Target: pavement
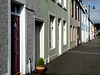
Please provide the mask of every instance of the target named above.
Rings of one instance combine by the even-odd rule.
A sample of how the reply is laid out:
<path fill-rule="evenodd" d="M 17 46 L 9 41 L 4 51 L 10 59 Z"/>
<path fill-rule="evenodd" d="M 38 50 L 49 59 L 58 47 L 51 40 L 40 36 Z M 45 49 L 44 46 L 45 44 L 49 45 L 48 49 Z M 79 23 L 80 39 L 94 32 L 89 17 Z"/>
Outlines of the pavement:
<path fill-rule="evenodd" d="M 87 43 L 81 45 L 76 48 L 73 49 L 63 54 L 52 61 L 48 64 L 46 65 L 48 69 L 46 73 L 41 75 L 100 75 L 100 38 L 97 39 L 95 39 Z M 30 74 L 26 74 L 29 75 L 39 75 L 35 72 L 34 72 Z"/>

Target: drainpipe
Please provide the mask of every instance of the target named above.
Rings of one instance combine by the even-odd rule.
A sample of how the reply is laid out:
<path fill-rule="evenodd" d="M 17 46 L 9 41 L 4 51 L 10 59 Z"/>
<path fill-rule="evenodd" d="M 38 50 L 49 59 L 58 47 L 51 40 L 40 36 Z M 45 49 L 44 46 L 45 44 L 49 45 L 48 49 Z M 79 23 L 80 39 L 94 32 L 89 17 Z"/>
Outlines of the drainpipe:
<path fill-rule="evenodd" d="M 31 73 L 31 59 L 29 57 L 29 73 Z"/>
<path fill-rule="evenodd" d="M 89 4 L 88 10 L 89 20 L 90 18 L 90 6 Z M 89 42 L 90 40 L 90 19 L 89 21 Z"/>

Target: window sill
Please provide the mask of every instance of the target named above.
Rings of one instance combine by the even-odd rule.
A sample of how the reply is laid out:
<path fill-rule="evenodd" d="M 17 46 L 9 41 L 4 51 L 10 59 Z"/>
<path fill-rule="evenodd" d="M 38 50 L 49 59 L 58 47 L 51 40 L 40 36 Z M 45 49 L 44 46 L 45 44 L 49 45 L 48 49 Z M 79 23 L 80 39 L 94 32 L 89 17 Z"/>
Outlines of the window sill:
<path fill-rule="evenodd" d="M 50 51 L 54 51 L 56 49 L 54 48 L 50 48 Z"/>
<path fill-rule="evenodd" d="M 66 12 L 67 10 L 67 9 L 64 5 L 63 8 Z"/>
<path fill-rule="evenodd" d="M 74 18 L 74 16 L 70 16 L 73 18 Z"/>
<path fill-rule="evenodd" d="M 56 3 L 61 7 L 62 7 L 62 4 L 59 2 Z"/>
<path fill-rule="evenodd" d="M 56 0 L 51 0 L 54 2 L 56 2 Z"/>
<path fill-rule="evenodd" d="M 63 47 L 66 47 L 67 45 L 68 44 L 63 44 Z"/>

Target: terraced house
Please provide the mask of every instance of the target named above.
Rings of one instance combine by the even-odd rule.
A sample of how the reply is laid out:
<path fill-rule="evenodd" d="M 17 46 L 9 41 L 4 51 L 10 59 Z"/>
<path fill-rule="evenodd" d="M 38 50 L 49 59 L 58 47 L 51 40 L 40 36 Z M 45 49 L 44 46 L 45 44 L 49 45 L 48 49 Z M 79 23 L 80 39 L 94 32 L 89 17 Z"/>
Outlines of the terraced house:
<path fill-rule="evenodd" d="M 34 70 L 35 64 L 34 65 L 35 61 L 35 56 L 34 58 L 35 54 L 35 16 L 38 17 L 40 16 L 40 3 L 39 1 L 41 0 L 0 0 L 0 9 L 1 7 L 0 14 L 0 26 L 2 29 L 0 31 L 0 75 L 13 75 L 19 72 L 21 73 L 19 74 L 25 74 L 29 72 L 29 67 L 28 69 L 29 62 L 27 61 L 31 60 L 31 65 L 32 63 L 31 70 Z"/>
<path fill-rule="evenodd" d="M 31 69 L 32 72 L 35 68 L 35 65 L 39 57 L 43 57 L 45 60 L 45 64 L 50 62 L 50 61 L 54 59 L 58 56 L 67 51 L 70 49 L 69 40 L 69 27 L 70 27 L 68 22 L 69 20 L 68 14 L 69 12 L 68 10 L 69 0 L 0 0 L 0 9 L 1 7 L 0 14 L 0 28 L 1 26 L 0 33 L 0 75 L 13 75 L 17 73 L 24 74 L 28 73 Z"/>
<path fill-rule="evenodd" d="M 69 30 L 68 32 L 69 25 L 68 27 L 68 0 L 42 0 L 42 1 L 40 0 L 40 16 L 44 21 L 43 20 L 44 26 L 44 35 L 41 36 L 44 36 L 45 41 L 44 41 L 44 48 L 42 50 L 44 51 L 41 51 L 45 53 L 40 55 L 44 55 L 42 57 L 45 59 L 46 63 L 52 60 L 56 57 L 67 51 L 68 51 L 69 48 L 68 45 L 69 40 L 68 42 L 69 38 L 68 37 Z M 41 45 L 40 43 L 40 47 L 43 43 L 43 42 L 42 43 Z M 42 41 L 44 40 L 39 40 Z"/>
<path fill-rule="evenodd" d="M 87 7 L 84 5 L 82 5 L 81 16 L 81 43 L 85 43 L 88 42 L 88 20 Z"/>
<path fill-rule="evenodd" d="M 82 2 L 82 0 L 71 0 L 70 3 L 70 13 L 71 11 L 70 18 L 70 47 L 71 49 L 75 47 L 80 44 L 81 44 L 81 7 L 80 9 L 81 5 L 80 7 L 80 2 Z"/>

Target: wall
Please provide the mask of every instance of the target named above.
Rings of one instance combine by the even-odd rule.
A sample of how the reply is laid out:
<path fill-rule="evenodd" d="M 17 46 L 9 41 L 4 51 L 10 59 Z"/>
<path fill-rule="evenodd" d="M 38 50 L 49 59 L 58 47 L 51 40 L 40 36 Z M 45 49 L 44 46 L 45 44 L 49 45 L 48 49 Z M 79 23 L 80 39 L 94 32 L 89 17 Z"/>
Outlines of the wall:
<path fill-rule="evenodd" d="M 0 0 L 0 75 L 3 74 L 7 73 L 8 71 L 8 66 L 7 68 L 8 64 L 7 66 L 8 62 L 8 0 Z"/>
<path fill-rule="evenodd" d="M 74 16 L 72 18 L 72 0 L 70 2 L 70 13 L 71 11 L 70 18 L 70 26 L 75 27 L 76 31 L 81 31 L 80 30 L 80 26 L 81 28 L 80 24 L 81 20 L 80 21 L 81 17 L 81 12 L 80 14 L 81 10 L 80 12 L 80 7 L 76 0 L 74 0 L 74 8 L 73 6 L 74 10 L 73 13 L 74 11 Z M 75 38 L 72 38 L 72 43 L 70 40 L 70 44 L 71 48 L 70 46 L 71 49 L 77 46 L 78 45 L 78 41 L 80 45 L 80 40 L 81 40 L 80 36 L 81 34 L 77 32 L 76 33 L 73 33 L 69 34 L 73 36 L 71 37 L 75 37 L 76 40 L 73 39 Z M 79 8 L 79 22 L 78 19 L 78 13 L 77 15 L 77 21 L 75 18 L 75 4 L 76 2 Z M 75 31 L 73 30 L 72 28 L 71 32 Z M 79 38 L 76 36 L 79 35 Z M 78 12 L 78 8 L 77 11 Z M 79 27 L 79 30 L 78 29 Z"/>
<path fill-rule="evenodd" d="M 33 56 L 34 56 L 33 50 L 34 51 L 35 42 L 34 38 L 35 40 L 34 34 L 35 36 L 35 32 L 34 28 L 35 30 L 34 26 L 35 28 L 34 23 L 35 25 L 34 20 L 34 16 L 35 16 L 39 17 L 40 15 L 40 0 L 26 0 L 26 7 L 32 10 L 34 10 L 34 12 L 29 10 L 27 10 L 27 64 L 30 57 L 32 63 L 34 58 Z"/>
<path fill-rule="evenodd" d="M 45 21 L 45 36 L 44 34 L 45 38 L 45 42 L 44 40 L 45 44 L 45 59 L 49 58 L 48 57 L 48 56 L 53 58 L 58 55 L 59 51 L 58 50 L 58 40 L 57 42 L 58 38 L 57 38 L 58 36 L 57 31 L 58 33 L 58 29 L 57 25 L 58 27 L 57 23 L 58 17 L 62 19 L 63 21 L 63 19 L 68 23 L 67 17 L 68 19 L 67 14 L 67 12 L 68 10 L 63 9 L 63 6 L 58 5 L 56 1 L 57 0 L 53 1 L 55 0 L 40 0 L 40 17 L 44 19 Z M 54 50 L 49 50 L 49 12 L 54 14 L 56 19 L 56 46 Z M 68 48 L 67 49 L 68 41 L 67 39 L 67 45 L 66 46 L 62 46 L 62 42 L 61 43 L 62 52 L 66 51 Z M 67 23 L 67 27 L 68 29 L 68 25 Z M 62 41 L 62 39 L 60 40 Z"/>

